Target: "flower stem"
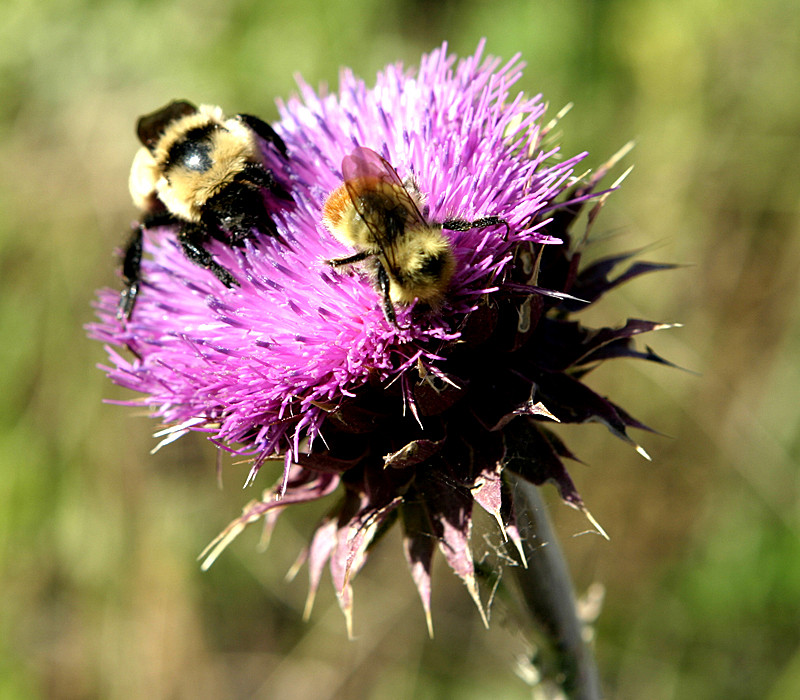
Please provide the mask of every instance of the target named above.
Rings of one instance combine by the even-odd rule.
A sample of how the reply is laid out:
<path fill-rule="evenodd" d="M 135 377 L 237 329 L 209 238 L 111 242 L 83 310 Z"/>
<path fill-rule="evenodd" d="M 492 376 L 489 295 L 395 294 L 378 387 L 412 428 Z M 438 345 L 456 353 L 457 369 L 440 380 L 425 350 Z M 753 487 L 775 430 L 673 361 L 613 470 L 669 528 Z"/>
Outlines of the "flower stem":
<path fill-rule="evenodd" d="M 545 505 L 536 486 L 507 471 L 511 484 L 517 518 L 527 565 L 514 567 L 524 603 L 544 638 L 544 643 L 534 661 L 543 681 L 549 685 L 556 684 L 569 700 L 598 700 L 602 696 L 597 668 L 593 657 L 582 636 L 583 625 L 578 616 L 570 577 L 561 549 L 551 526 Z"/>

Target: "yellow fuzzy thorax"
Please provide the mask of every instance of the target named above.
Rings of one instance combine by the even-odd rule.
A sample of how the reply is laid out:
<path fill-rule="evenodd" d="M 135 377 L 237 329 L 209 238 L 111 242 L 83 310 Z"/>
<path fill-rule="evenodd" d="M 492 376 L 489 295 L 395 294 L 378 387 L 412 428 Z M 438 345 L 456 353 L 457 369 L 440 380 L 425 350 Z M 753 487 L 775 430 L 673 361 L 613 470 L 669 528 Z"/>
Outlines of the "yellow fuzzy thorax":
<path fill-rule="evenodd" d="M 232 182 L 234 178 L 250 162 L 260 162 L 259 153 L 250 130 L 237 118 L 225 119 L 220 106 L 201 105 L 196 113 L 184 117 L 171 124 L 155 147 L 150 160 L 144 155 L 137 155 L 131 174 L 131 193 L 135 202 L 141 201 L 149 179 L 153 182 L 150 188 L 173 214 L 187 221 L 196 222 L 200 220 L 201 212 L 207 201 Z M 214 125 L 220 127 L 211 132 L 211 168 L 202 172 L 193 171 L 169 162 L 169 151 L 188 131 Z"/>

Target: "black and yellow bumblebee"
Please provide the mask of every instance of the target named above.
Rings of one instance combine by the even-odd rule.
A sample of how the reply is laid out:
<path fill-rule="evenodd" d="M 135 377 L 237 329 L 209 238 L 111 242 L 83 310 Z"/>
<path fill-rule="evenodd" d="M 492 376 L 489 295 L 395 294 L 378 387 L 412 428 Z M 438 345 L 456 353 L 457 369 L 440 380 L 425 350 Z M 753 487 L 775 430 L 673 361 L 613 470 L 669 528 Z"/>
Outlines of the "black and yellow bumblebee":
<path fill-rule="evenodd" d="M 144 230 L 171 225 L 175 227 L 181 248 L 189 260 L 209 270 L 228 288 L 237 284 L 232 274 L 214 259 L 204 246 L 212 239 L 231 245 L 239 245 L 255 231 L 280 238 L 272 215 L 275 199 L 292 202 L 291 195 L 266 166 L 260 140 L 269 145 L 284 159 L 288 152 L 283 141 L 270 125 L 255 116 L 240 113 L 227 119 L 219 106 L 196 105 L 184 100 L 176 100 L 138 120 L 137 135 L 142 145 L 134 159 L 129 180 L 130 196 L 143 213 L 124 252 L 122 267 L 125 285 L 120 297 L 117 315 L 122 320 L 130 317 L 140 288 Z M 273 196 L 270 204 L 265 192 Z"/>
<path fill-rule="evenodd" d="M 339 267 L 365 262 L 381 295 L 384 314 L 390 324 L 397 327 L 395 304 L 409 305 L 415 302 L 436 309 L 441 303 L 456 270 L 456 260 L 451 242 L 442 230 L 464 231 L 502 225 L 508 233 L 509 224 L 498 216 L 488 216 L 472 221 L 454 218 L 441 222 L 430 222 L 422 213 L 423 196 L 412 181 L 403 181 L 390 163 L 371 148 L 359 147 L 342 159 L 343 184 L 331 193 L 323 205 L 322 220 L 327 229 L 340 241 L 354 248 L 357 252 L 351 255 L 326 261 L 330 266 Z"/>

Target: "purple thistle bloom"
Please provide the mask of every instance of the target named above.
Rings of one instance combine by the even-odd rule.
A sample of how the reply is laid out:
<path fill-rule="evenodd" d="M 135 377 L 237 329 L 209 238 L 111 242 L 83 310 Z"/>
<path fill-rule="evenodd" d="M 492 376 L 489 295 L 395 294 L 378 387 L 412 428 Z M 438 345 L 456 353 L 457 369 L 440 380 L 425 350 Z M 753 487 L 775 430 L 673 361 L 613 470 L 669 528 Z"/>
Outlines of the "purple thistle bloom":
<path fill-rule="evenodd" d="M 374 89 L 345 70 L 338 94 L 319 94 L 301 82 L 300 95 L 280 105 L 281 120 L 274 126 L 289 148 L 286 163 L 267 154 L 267 165 L 292 195 L 295 203 L 273 213 L 282 240 L 257 234 L 238 249 L 213 242 L 209 251 L 240 283 L 231 289 L 183 256 L 170 229 L 147 232 L 138 305 L 127 322 L 116 319 L 119 291 L 101 290 L 91 334 L 108 345 L 110 379 L 145 396 L 132 404 L 147 406 L 166 426 L 164 443 L 192 430 L 203 431 L 221 448 L 254 457 L 250 481 L 267 458 L 284 457 L 283 478 L 216 539 L 206 565 L 249 523 L 264 518 L 270 529 L 284 506 L 325 497 L 343 486 L 341 499 L 319 525 L 304 556 L 310 571 L 312 601 L 327 562 L 350 629 L 352 604 L 351 582 L 366 560 L 368 547 L 395 519 L 403 523 L 405 552 L 430 625 L 430 571 L 436 544 L 481 609 L 470 544 L 473 503 L 488 511 L 520 551 L 514 512 L 501 472 L 508 468 L 536 484 L 553 480 L 566 502 L 586 510 L 561 461 L 573 455 L 544 424 L 555 419 L 565 422 L 601 421 L 628 442 L 627 427 L 646 428 L 581 382 L 583 376 L 603 359 L 626 356 L 662 361 L 632 347 L 633 336 L 665 325 L 631 320 L 622 329 L 586 329 L 572 315 L 619 283 L 660 266 L 636 265 L 612 280 L 611 273 L 627 256 L 602 260 L 580 271 L 580 252 L 570 247 L 570 227 L 593 191 L 605 168 L 581 184 L 572 174 L 585 153 L 559 161 L 556 148 L 544 148 L 543 101 L 510 93 L 523 68 L 517 57 L 505 64 L 482 56 L 482 43 L 474 56 L 458 61 L 443 47 L 424 57 L 416 72 L 394 64 L 378 75 Z M 341 160 L 360 145 L 377 151 L 425 196 L 423 214 L 430 223 L 498 216 L 509 225 L 446 232 L 457 266 L 441 307 L 397 306 L 397 326 L 385 319 L 380 292 L 362 268 L 334 269 L 324 261 L 353 254 L 322 225 L 322 208 L 329 194 L 342 184 Z"/>

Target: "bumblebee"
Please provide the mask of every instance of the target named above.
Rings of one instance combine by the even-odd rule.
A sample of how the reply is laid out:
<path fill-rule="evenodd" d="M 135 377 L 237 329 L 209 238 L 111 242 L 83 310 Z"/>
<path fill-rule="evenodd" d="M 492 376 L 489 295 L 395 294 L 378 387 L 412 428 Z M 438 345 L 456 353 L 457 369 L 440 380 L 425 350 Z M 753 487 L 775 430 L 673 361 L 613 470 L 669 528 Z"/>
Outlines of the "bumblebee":
<path fill-rule="evenodd" d="M 371 148 L 358 147 L 342 161 L 343 184 L 329 195 L 323 207 L 323 224 L 340 241 L 356 249 L 356 254 L 326 261 L 330 266 L 339 267 L 367 261 L 383 300 L 383 311 L 388 322 L 397 328 L 395 304 L 409 305 L 415 301 L 436 308 L 441 302 L 455 272 L 456 262 L 451 243 L 442 230 L 464 231 L 492 226 L 509 226 L 505 220 L 495 216 L 486 217 L 471 221 L 453 218 L 440 223 L 428 222 L 421 212 L 423 195 L 410 183 L 404 184 L 392 165 Z"/>
<path fill-rule="evenodd" d="M 271 145 L 284 159 L 287 153 L 285 144 L 271 126 L 254 116 L 241 114 L 226 119 L 220 107 L 205 105 L 196 106 L 180 99 L 138 119 L 137 134 L 142 146 L 134 157 L 128 186 L 133 200 L 143 213 L 124 252 L 122 267 L 125 285 L 121 294 L 117 315 L 122 320 L 130 317 L 140 288 L 144 230 L 169 224 L 176 227 L 178 240 L 187 259 L 209 270 L 228 288 L 237 284 L 231 273 L 213 259 L 205 246 L 212 238 L 233 246 L 239 245 L 256 230 L 279 237 L 264 194 L 265 189 L 280 200 L 292 201 L 292 197 L 265 166 L 259 139 Z"/>

